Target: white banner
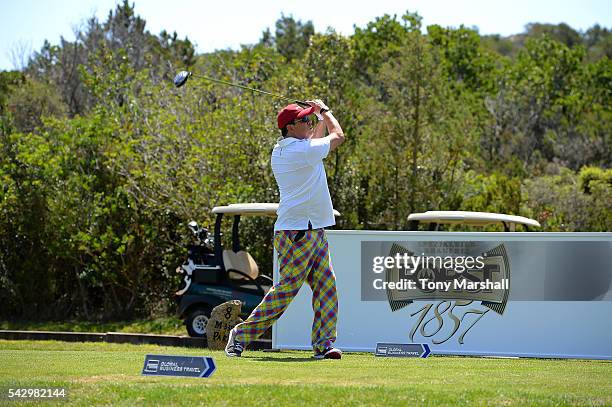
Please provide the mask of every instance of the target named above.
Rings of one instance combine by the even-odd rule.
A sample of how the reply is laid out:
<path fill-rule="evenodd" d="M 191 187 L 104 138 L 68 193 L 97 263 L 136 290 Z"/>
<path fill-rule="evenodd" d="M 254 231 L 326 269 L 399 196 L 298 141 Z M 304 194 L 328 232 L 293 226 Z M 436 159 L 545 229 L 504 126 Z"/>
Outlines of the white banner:
<path fill-rule="evenodd" d="M 337 284 L 339 302 L 338 335 L 336 346 L 347 351 L 374 351 L 378 342 L 405 343 L 427 343 L 434 354 L 605 359 L 612 359 L 612 274 L 612 233 L 483 233 L 358 231 L 328 231 L 327 235 Z M 373 257 L 397 254 L 397 252 L 413 254 L 415 262 L 434 259 L 432 253 L 442 256 L 452 252 L 455 260 L 462 255 L 476 259 L 460 278 L 478 279 L 478 264 L 488 263 L 494 274 L 508 280 L 509 287 L 500 286 L 502 291 L 474 292 L 473 296 L 458 289 L 452 293 L 429 290 L 427 294 L 381 288 L 381 278 L 387 282 L 392 274 L 397 278 L 397 269 L 390 273 L 372 272 Z M 313 317 L 310 288 L 305 284 L 285 313 L 273 327 L 273 347 L 281 349 L 310 349 L 310 330 Z M 457 273 L 430 266 L 418 270 L 438 280 L 457 281 Z M 277 265 L 275 264 L 274 281 L 278 281 Z"/>

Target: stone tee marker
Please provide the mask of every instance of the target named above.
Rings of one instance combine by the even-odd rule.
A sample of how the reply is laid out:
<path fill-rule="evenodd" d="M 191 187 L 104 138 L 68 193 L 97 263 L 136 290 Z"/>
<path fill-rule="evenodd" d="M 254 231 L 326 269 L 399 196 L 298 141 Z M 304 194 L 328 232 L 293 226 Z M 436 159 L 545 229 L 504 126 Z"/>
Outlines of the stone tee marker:
<path fill-rule="evenodd" d="M 211 350 L 223 350 L 227 343 L 229 332 L 236 324 L 243 322 L 239 315 L 241 311 L 241 301 L 237 300 L 232 300 L 219 305 L 212 310 L 211 317 L 206 327 L 208 347 Z"/>

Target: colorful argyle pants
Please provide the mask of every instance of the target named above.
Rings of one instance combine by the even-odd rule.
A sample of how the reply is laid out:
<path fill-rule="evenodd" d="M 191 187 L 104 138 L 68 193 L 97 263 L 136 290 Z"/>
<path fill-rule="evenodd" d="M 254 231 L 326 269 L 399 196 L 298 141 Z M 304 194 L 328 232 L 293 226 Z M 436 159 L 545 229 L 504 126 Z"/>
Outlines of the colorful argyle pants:
<path fill-rule="evenodd" d="M 327 241 L 324 229 L 302 231 L 288 230 L 274 232 L 274 246 L 277 252 L 279 269 L 279 282 L 272 286 L 259 305 L 255 308 L 246 321 L 236 326 L 237 334 L 236 339 L 246 345 L 260 336 L 282 315 L 305 281 L 306 281 L 312 290 L 312 306 L 314 313 L 311 341 L 314 352 L 321 352 L 332 345 L 336 338 L 336 327 L 338 307 L 335 277 L 330 261 Z"/>

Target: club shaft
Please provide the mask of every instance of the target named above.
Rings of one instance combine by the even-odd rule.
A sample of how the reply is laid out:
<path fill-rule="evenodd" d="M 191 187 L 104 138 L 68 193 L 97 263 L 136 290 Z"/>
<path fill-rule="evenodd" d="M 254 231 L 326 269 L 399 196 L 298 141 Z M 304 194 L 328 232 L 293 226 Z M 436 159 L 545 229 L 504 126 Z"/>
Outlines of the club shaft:
<path fill-rule="evenodd" d="M 309 106 L 308 104 L 300 100 L 295 99 L 258 89 L 253 88 L 238 84 L 221 80 L 198 74 L 199 75 L 191 75 L 213 82 L 229 86 L 236 87 L 258 93 L 263 94 L 274 97 L 293 102 L 299 104 L 303 106 Z"/>

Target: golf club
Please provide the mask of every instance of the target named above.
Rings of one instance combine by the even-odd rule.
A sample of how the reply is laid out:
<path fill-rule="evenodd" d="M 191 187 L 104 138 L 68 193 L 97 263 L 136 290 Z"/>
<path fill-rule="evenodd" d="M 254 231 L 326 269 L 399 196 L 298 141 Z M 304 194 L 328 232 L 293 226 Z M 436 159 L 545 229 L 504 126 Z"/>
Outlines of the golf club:
<path fill-rule="evenodd" d="M 236 87 L 247 90 L 290 101 L 304 107 L 309 107 L 310 105 L 304 101 L 298 100 L 281 95 L 237 84 L 213 78 L 198 74 L 199 75 L 194 75 L 189 71 L 181 71 L 174 77 L 174 85 L 178 88 L 184 85 L 191 76 L 195 76 L 199 78 L 207 80 L 216 83 Z"/>

